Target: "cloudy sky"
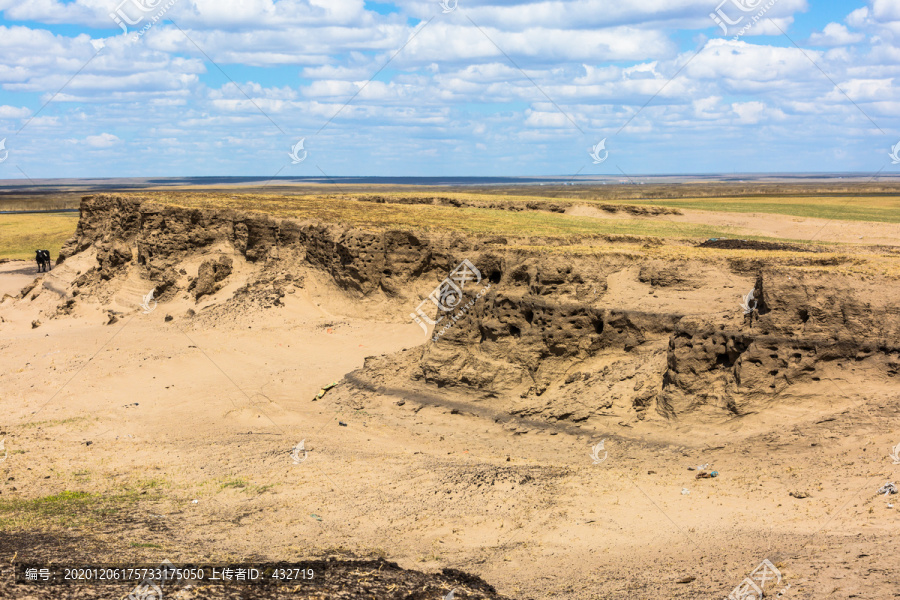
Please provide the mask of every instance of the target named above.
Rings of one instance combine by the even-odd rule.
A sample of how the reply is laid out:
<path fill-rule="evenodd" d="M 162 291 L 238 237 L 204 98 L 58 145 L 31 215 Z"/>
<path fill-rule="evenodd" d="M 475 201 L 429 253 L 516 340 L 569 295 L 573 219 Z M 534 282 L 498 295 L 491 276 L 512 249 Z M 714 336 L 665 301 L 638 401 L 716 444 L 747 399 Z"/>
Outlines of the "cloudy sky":
<path fill-rule="evenodd" d="M 900 139 L 900 0 L 723 0 L 535 0 L 397 0 L 391 3 L 355 0 L 0 0 L 0 102 L 1 178 L 246 175 L 314 176 L 573 175 L 764 172 L 900 172 L 888 154 Z"/>

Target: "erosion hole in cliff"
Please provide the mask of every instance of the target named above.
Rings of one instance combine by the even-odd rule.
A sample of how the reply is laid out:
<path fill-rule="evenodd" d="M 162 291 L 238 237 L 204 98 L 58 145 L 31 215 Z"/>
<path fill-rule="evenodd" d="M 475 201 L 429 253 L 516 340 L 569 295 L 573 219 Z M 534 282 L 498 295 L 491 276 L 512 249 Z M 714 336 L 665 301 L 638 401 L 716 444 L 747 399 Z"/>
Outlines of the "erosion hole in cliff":
<path fill-rule="evenodd" d="M 798 316 L 801 322 L 803 323 L 807 323 L 810 317 L 809 313 L 807 309 L 800 309 L 798 312 Z"/>
<path fill-rule="evenodd" d="M 566 346 L 558 343 L 551 343 L 548 348 L 549 354 L 556 357 L 561 357 L 566 355 L 567 351 Z"/>
<path fill-rule="evenodd" d="M 520 328 L 519 328 L 514 325 L 510 324 L 509 327 L 509 334 L 512 336 L 516 337 L 520 337 L 521 336 L 521 332 Z"/>
<path fill-rule="evenodd" d="M 728 368 L 733 367 L 734 361 L 730 355 L 727 352 L 716 355 L 716 364 L 723 367 Z"/>
<path fill-rule="evenodd" d="M 527 323 L 530 324 L 532 323 L 534 318 L 534 314 L 532 310 L 530 308 L 526 308 L 523 312 L 524 317 Z"/>
<path fill-rule="evenodd" d="M 498 270 L 493 270 L 489 275 L 489 281 L 493 284 L 499 283 L 502 277 L 502 272 Z"/>
<path fill-rule="evenodd" d="M 511 277 L 512 281 L 516 283 L 528 283 L 529 277 L 527 270 L 524 268 L 518 268 L 512 272 Z"/>

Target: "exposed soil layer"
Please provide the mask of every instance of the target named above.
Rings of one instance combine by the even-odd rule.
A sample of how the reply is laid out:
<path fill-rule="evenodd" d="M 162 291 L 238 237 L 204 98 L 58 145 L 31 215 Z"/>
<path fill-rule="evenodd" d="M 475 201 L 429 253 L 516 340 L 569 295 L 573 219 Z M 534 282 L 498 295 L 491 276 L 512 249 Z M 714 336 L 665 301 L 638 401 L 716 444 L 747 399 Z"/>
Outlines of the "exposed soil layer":
<path fill-rule="evenodd" d="M 311 580 L 282 584 L 223 585 L 203 582 L 192 585 L 162 585 L 163 596 L 172 600 L 196 600 L 212 598 L 227 600 L 273 600 L 285 598 L 310 600 L 380 598 L 391 600 L 431 600 L 444 597 L 452 590 L 456 599 L 505 600 L 492 587 L 479 578 L 454 569 L 444 569 L 441 573 L 427 574 L 418 571 L 401 569 L 396 563 L 383 560 L 344 560 L 332 558 L 327 560 L 309 561 L 280 565 L 289 569 L 311 569 L 315 574 Z M 5 569 L 0 576 L 0 598 L 12 600 L 107 600 L 111 598 L 123 598 L 142 589 L 141 582 L 126 584 L 98 584 L 94 583 L 49 585 L 16 583 L 10 569 Z M 34 551 L 27 560 L 20 556 L 18 561 L 50 566 L 58 552 L 65 552 L 61 565 L 86 565 L 107 567 L 110 563 L 98 562 L 96 553 L 81 563 L 72 557 L 86 554 L 81 548 L 86 538 L 69 539 L 68 544 L 60 545 L 61 539 L 38 533 L 18 536 L 14 539 L 0 538 L 0 552 L 6 554 L 13 549 L 20 549 L 25 542 L 33 547 L 36 542 L 53 546 L 53 555 Z M 137 595 L 143 600 L 156 600 L 156 597 Z M 257 568 L 262 565 L 248 564 Z"/>
<path fill-rule="evenodd" d="M 366 202 L 404 204 L 421 204 L 488 209 L 518 211 L 541 211 L 557 213 L 564 213 L 576 204 L 570 200 L 551 201 L 522 201 L 508 200 L 478 201 L 436 196 L 419 195 L 406 197 L 370 195 L 354 197 L 354 199 Z M 615 204 L 596 204 L 595 208 L 610 213 L 622 213 L 645 216 L 670 215 L 677 215 L 682 214 L 680 210 L 666 207 L 651 207 Z"/>
<path fill-rule="evenodd" d="M 734 249 L 767 250 L 805 252 L 821 252 L 825 250 L 815 247 L 796 244 L 788 244 L 750 240 L 726 239 L 714 239 L 703 241 L 699 246 L 705 248 Z"/>

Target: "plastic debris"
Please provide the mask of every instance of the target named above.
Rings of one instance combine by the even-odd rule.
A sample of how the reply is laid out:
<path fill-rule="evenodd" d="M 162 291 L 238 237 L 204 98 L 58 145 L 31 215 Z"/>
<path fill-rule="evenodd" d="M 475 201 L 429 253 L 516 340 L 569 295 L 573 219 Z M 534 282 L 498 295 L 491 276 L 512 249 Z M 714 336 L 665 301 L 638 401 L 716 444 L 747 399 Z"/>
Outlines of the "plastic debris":
<path fill-rule="evenodd" d="M 323 519 L 317 515 L 315 514 L 310 514 L 310 516 L 316 520 L 321 522 Z"/>
<path fill-rule="evenodd" d="M 708 462 L 707 464 L 696 466 L 692 466 L 688 467 L 688 470 L 695 471 L 693 470 L 700 471 L 704 471 L 708 468 L 709 464 Z"/>
<path fill-rule="evenodd" d="M 339 381 L 334 381 L 321 389 L 315 397 L 313 401 L 317 401 L 323 397 L 327 391 L 338 385 Z"/>
<path fill-rule="evenodd" d="M 192 504 L 198 504 L 199 502 L 199 500 L 195 499 L 193 501 L 192 499 Z"/>
<path fill-rule="evenodd" d="M 703 471 L 698 473 L 697 472 L 696 479 L 714 478 L 718 476 L 718 472 L 717 471 L 713 471 L 708 473 Z"/>
<path fill-rule="evenodd" d="M 681 492 L 682 495 L 687 495 L 691 492 L 686 488 L 683 488 Z"/>
<path fill-rule="evenodd" d="M 891 494 L 897 494 L 898 490 L 896 486 L 893 482 L 886 482 L 878 491 L 878 493 L 887 496 Z"/>
<path fill-rule="evenodd" d="M 339 421 L 339 425 L 345 427 L 349 426 L 345 423 L 341 421 Z"/>

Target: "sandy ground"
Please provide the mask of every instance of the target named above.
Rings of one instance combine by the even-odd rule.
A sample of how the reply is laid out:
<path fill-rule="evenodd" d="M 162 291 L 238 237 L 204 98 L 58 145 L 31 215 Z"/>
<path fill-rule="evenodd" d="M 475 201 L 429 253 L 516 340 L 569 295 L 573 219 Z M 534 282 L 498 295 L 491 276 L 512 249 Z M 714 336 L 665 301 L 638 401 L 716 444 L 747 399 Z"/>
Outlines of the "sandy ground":
<path fill-rule="evenodd" d="M 800 217 L 781 216 L 765 213 L 739 213 L 678 209 L 684 214 L 678 215 L 650 216 L 628 216 L 621 213 L 609 213 L 588 205 L 577 205 L 566 211 L 568 215 L 587 217 L 643 221 L 665 219 L 675 223 L 687 223 L 732 228 L 734 235 L 769 237 L 782 239 L 861 244 L 900 245 L 897 232 L 898 228 L 895 223 L 886 223 L 855 221 L 846 221 Z"/>
<path fill-rule="evenodd" d="M 588 424 L 535 422 L 495 412 L 483 400 L 434 390 L 395 389 L 363 392 L 344 382 L 314 402 L 318 388 L 362 366 L 365 358 L 423 344 L 426 336 L 414 323 L 373 321 L 329 287 L 311 282 L 288 296 L 282 309 L 229 311 L 211 302 L 193 318 L 185 316 L 188 304 L 161 304 L 147 315 L 138 308 L 140 286 L 121 290 L 122 318 L 109 326 L 100 305 L 82 304 L 73 315 L 47 320 L 33 329 L 34 308 L 0 302 L 0 410 L 7 457 L 0 465 L 0 499 L 38 498 L 68 490 L 113 494 L 127 486 L 146 484 L 160 496 L 138 504 L 129 518 L 77 533 L 104 548 L 98 558 L 149 561 L 295 560 L 329 554 L 387 557 L 404 567 L 433 572 L 449 566 L 477 574 L 510 598 L 725 598 L 764 558 L 776 565 L 783 580 L 766 586 L 767 598 L 788 587 L 782 598 L 887 598 L 897 596 L 900 511 L 874 492 L 886 481 L 900 479 L 900 466 L 887 456 L 900 439 L 900 400 L 896 389 L 851 389 L 837 372 L 815 410 L 786 401 L 777 414 L 713 428 L 681 423 L 621 426 L 615 419 Z M 12 292 L 31 279 L 19 262 L 0 265 L 0 294 Z M 52 278 L 46 276 L 38 302 L 55 305 Z M 720 476 L 698 480 L 689 467 L 708 463 Z M 76 261 L 53 270 L 53 276 L 65 282 L 79 267 Z M 303 439 L 306 451 L 295 462 L 290 451 Z M 594 461 L 590 451 L 602 439 L 605 445 Z"/>
<path fill-rule="evenodd" d="M 0 298 L 7 294 L 12 295 L 16 295 L 20 290 L 33 281 L 38 274 L 36 265 L 34 261 L 19 261 L 17 260 L 4 263 L 0 263 Z"/>

